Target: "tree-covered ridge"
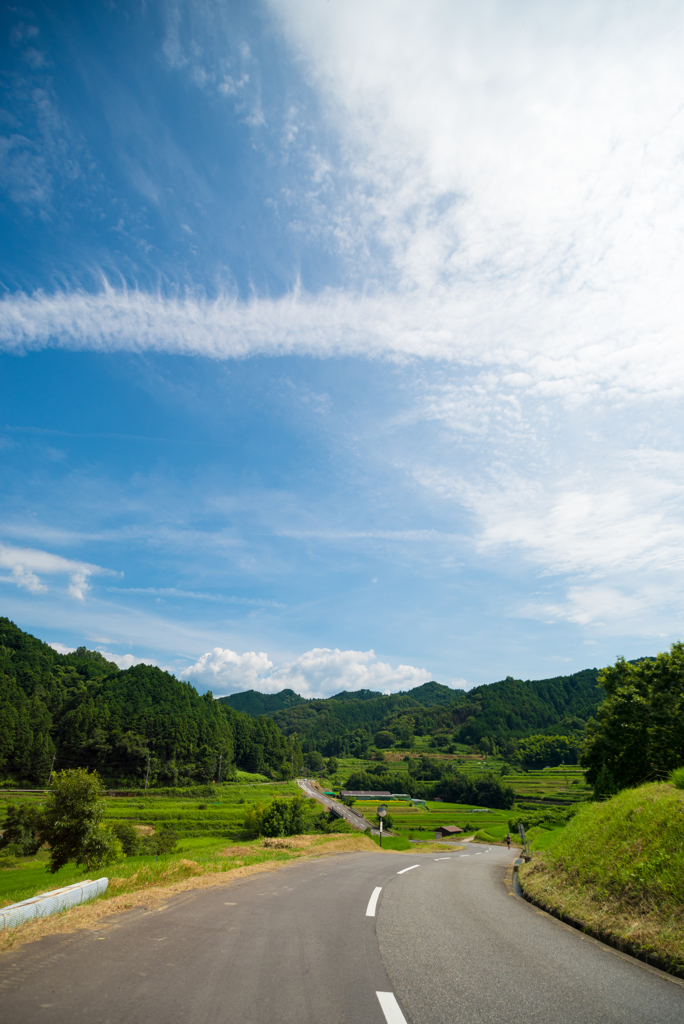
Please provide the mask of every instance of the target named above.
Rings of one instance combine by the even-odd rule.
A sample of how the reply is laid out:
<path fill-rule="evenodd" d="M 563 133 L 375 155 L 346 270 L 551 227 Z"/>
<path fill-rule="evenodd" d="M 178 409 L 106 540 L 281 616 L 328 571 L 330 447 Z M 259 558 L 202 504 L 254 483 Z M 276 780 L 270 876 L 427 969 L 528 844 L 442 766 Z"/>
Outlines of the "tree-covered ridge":
<path fill-rule="evenodd" d="M 83 648 L 64 656 L 4 618 L 0 618 L 0 775 L 45 785 L 54 757 L 55 768 L 78 767 L 97 768 L 108 783 L 140 784 L 149 775 L 150 784 L 179 785 L 214 780 L 220 768 L 223 779 L 228 778 L 234 766 L 275 776 L 300 767 L 301 755 L 297 739 L 287 739 L 271 718 L 252 718 L 214 700 L 211 694 L 200 695 L 193 686 L 154 666 L 139 665 L 123 671 L 100 654 Z"/>
<path fill-rule="evenodd" d="M 256 717 L 263 715 L 269 715 L 286 708 L 299 704 L 305 703 L 305 699 L 297 694 L 291 689 L 284 689 L 274 694 L 267 694 L 252 690 L 245 691 L 218 698 L 219 702 L 231 707 L 235 710 Z"/>
<path fill-rule="evenodd" d="M 603 701 L 606 693 L 598 683 L 599 670 L 587 669 L 571 675 L 536 681 L 508 679 L 477 687 L 470 691 L 454 690 L 433 681 L 409 691 L 387 696 L 369 691 L 344 692 L 328 699 L 300 700 L 279 709 L 260 712 L 272 716 L 286 735 L 297 733 L 305 750 L 317 750 L 326 756 L 346 755 L 363 756 L 379 732 L 388 733 L 408 747 L 415 735 L 433 735 L 438 746 L 446 747 L 457 742 L 503 748 L 522 737 L 550 732 L 578 737 Z M 239 694 L 222 700 L 232 702 L 243 695 Z M 268 700 L 281 696 L 275 693 Z"/>

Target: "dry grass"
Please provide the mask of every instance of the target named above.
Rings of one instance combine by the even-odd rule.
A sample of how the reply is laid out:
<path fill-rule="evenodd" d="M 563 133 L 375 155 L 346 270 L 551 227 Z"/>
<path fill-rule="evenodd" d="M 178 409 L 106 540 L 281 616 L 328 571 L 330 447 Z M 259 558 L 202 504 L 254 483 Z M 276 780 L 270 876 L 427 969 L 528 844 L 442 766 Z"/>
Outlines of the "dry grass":
<path fill-rule="evenodd" d="M 72 908 L 60 914 L 27 922 L 15 928 L 7 928 L 0 931 L 0 953 L 15 950 L 20 946 L 46 936 L 100 927 L 105 918 L 137 907 L 154 908 L 171 895 L 185 891 L 229 885 L 234 881 L 253 874 L 275 870 L 296 859 L 352 852 L 380 852 L 372 840 L 362 835 L 331 834 L 323 836 L 309 836 L 289 837 L 283 841 L 287 847 L 262 846 L 226 848 L 219 856 L 231 857 L 273 853 L 273 858 L 249 865 L 236 864 L 218 871 L 209 869 L 195 861 L 182 858 L 171 859 L 166 870 L 160 873 L 143 867 L 132 876 L 125 878 L 111 877 L 106 895 L 88 904 Z"/>

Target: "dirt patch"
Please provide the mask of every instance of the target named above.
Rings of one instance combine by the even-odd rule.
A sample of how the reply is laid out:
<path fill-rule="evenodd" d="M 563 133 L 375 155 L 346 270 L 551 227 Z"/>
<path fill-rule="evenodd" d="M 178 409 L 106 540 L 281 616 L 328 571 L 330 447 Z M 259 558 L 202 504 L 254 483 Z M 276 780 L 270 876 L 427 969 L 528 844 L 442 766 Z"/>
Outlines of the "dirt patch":
<path fill-rule="evenodd" d="M 139 835 L 154 835 L 156 831 L 155 828 L 149 825 L 133 825 L 133 828 L 137 831 Z"/>
<path fill-rule="evenodd" d="M 232 846 L 234 847 L 229 847 L 219 853 L 218 856 L 230 858 L 235 857 L 242 857 L 252 855 L 257 852 L 257 848 L 244 846 Z"/>
<path fill-rule="evenodd" d="M 377 849 L 376 844 L 367 836 L 344 833 L 333 833 L 326 835 L 308 835 L 267 838 L 263 839 L 260 845 L 266 849 L 278 849 L 298 851 L 310 851 L 317 855 L 329 852 L 345 852 L 364 851 L 371 852 Z"/>

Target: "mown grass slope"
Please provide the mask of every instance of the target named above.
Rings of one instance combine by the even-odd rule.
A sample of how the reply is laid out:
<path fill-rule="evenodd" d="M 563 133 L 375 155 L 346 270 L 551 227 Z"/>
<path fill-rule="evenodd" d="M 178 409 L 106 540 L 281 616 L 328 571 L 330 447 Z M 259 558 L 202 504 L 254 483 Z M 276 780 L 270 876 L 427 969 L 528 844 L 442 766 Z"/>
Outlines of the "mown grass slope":
<path fill-rule="evenodd" d="M 684 968 L 684 791 L 663 782 L 624 791 L 608 801 L 583 806 L 565 828 L 557 830 L 529 864 L 520 868 L 520 881 L 525 891 L 547 905 L 646 952 L 655 953 L 666 961 Z"/>

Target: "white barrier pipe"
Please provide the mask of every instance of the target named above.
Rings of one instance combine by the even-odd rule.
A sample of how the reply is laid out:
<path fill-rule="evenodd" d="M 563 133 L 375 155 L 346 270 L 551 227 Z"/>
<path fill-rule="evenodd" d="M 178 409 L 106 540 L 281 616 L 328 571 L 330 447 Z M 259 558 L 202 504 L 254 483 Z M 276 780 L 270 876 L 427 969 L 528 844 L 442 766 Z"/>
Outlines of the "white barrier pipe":
<path fill-rule="evenodd" d="M 28 920 L 53 914 L 88 901 L 105 892 L 108 885 L 108 878 L 101 878 L 94 881 L 87 880 L 44 893 L 26 900 L 15 903 L 0 909 L 0 928 L 16 926 Z"/>

